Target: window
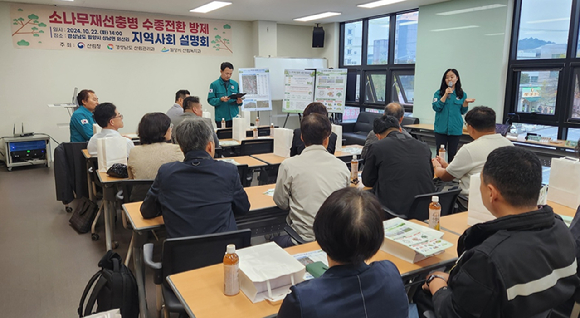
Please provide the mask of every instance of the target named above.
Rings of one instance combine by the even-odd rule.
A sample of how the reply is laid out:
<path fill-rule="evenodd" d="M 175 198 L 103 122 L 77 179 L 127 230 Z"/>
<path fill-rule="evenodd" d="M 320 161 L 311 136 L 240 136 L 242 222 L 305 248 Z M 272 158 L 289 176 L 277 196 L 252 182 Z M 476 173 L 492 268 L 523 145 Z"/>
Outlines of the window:
<path fill-rule="evenodd" d="M 557 59 L 566 57 L 571 11 L 572 0 L 522 0 L 518 40 L 517 45 L 517 59 Z"/>
<path fill-rule="evenodd" d="M 361 65 L 361 59 L 362 37 L 363 26 L 362 21 L 355 22 L 344 24 L 345 29 L 347 34 L 352 35 L 354 38 L 349 38 L 343 48 L 343 49 L 350 50 L 350 54 L 355 56 L 349 56 L 347 60 L 345 57 L 343 64 L 346 65 Z"/>
<path fill-rule="evenodd" d="M 365 82 L 366 102 L 374 104 L 385 104 L 385 100 L 386 95 L 385 91 L 386 85 L 386 73 L 374 73 L 367 72 Z"/>
<path fill-rule="evenodd" d="M 369 18 L 356 21 L 341 23 L 340 54 L 339 67 L 348 69 L 349 73 L 347 80 L 347 105 L 370 109 L 365 106 L 375 107 L 382 109 L 384 105 L 392 101 L 401 103 L 407 112 L 412 112 L 414 97 L 414 75 L 416 51 L 418 19 L 419 15 L 417 10 L 413 10 Z"/>
<path fill-rule="evenodd" d="M 518 113 L 533 113 L 547 115 L 555 115 L 558 80 L 558 70 L 533 70 L 531 71 L 521 71 L 519 79 L 518 101 L 517 110 Z"/>
<path fill-rule="evenodd" d="M 512 118 L 515 123 L 511 133 L 524 134 L 533 133 L 554 139 L 566 140 L 573 136 L 580 127 L 580 57 L 578 32 L 580 28 L 580 1 L 570 0 L 515 0 L 510 53 L 503 119 Z"/>
<path fill-rule="evenodd" d="M 388 15 L 387 17 L 368 20 L 368 34 L 367 63 L 368 65 L 377 64 L 387 64 L 388 62 L 389 34 L 390 18 Z"/>
<path fill-rule="evenodd" d="M 415 64 L 417 37 L 418 19 L 419 13 L 417 12 L 405 13 L 397 16 L 396 21 L 395 44 L 395 64 Z"/>

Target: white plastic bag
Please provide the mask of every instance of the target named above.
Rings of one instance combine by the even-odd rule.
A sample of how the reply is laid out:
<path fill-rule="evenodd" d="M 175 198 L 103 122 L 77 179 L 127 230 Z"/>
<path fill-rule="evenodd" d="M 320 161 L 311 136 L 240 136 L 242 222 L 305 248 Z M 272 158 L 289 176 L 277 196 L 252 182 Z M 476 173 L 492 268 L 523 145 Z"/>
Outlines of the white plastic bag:
<path fill-rule="evenodd" d="M 112 165 L 116 163 L 127 164 L 127 139 L 124 137 L 109 137 L 105 138 L 101 138 L 97 139 L 97 152 L 99 171 L 102 172 L 106 172 Z"/>

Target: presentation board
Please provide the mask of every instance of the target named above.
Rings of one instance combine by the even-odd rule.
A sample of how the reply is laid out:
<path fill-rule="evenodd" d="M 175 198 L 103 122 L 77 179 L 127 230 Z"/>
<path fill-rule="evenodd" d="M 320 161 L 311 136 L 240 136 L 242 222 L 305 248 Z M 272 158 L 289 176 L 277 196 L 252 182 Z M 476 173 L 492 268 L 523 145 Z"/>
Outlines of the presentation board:
<path fill-rule="evenodd" d="M 265 111 L 272 110 L 272 106 L 270 92 L 270 75 L 269 70 L 264 68 L 260 69 L 249 69 L 243 68 L 239 70 L 240 92 L 245 94 L 242 106 L 242 111 Z"/>
<path fill-rule="evenodd" d="M 312 102 L 314 98 L 315 76 L 315 71 L 311 70 L 285 70 L 283 112 L 290 113 L 302 113 L 308 104 Z"/>
<path fill-rule="evenodd" d="M 283 106 L 282 111 L 288 113 L 302 113 L 308 104 L 312 102 L 319 102 L 325 105 L 329 113 L 343 113 L 345 108 L 347 69 L 319 69 L 317 70 L 285 70 L 284 93 Z"/>
<path fill-rule="evenodd" d="M 343 113 L 344 111 L 346 95 L 346 89 L 347 69 L 322 69 L 316 71 L 315 101 L 322 103 L 326 106 L 329 113 Z"/>
<path fill-rule="evenodd" d="M 254 57 L 254 68 L 269 69 L 270 77 L 270 84 L 271 100 L 284 100 L 284 83 L 285 77 L 284 70 L 289 69 L 296 69 L 300 70 L 309 69 L 326 69 L 328 65 L 326 58 L 288 58 L 276 57 L 272 58 L 262 57 Z"/>

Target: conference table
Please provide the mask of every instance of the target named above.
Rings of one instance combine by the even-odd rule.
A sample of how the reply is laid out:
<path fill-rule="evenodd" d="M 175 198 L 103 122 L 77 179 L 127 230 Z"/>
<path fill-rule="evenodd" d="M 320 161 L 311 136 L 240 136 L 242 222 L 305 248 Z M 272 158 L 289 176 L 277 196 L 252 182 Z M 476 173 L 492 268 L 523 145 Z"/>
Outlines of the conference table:
<path fill-rule="evenodd" d="M 240 216 L 236 216 L 236 222 L 239 229 L 243 229 L 248 228 L 252 230 L 252 236 L 257 236 L 272 233 L 277 233 L 282 231 L 285 224 L 288 211 L 283 211 L 276 206 L 271 195 L 275 184 L 249 187 L 244 188 L 248 196 L 250 203 L 250 210 L 246 215 Z M 131 246 L 134 263 L 135 276 L 137 283 L 141 316 L 145 317 L 147 312 L 144 273 L 143 246 L 146 242 L 148 232 L 154 230 L 164 227 L 163 217 L 159 216 L 151 219 L 144 219 L 140 212 L 141 202 L 124 203 L 122 207 L 128 221 L 132 227 L 132 241 Z"/>
<path fill-rule="evenodd" d="M 450 232 L 460 235 L 467 229 L 472 225 L 468 225 L 468 212 L 462 212 L 441 217 L 440 224 L 443 229 Z M 555 213 L 564 216 L 573 218 L 576 212 L 576 210 L 566 206 L 561 205 L 551 201 L 548 201 L 546 204 L 552 207 Z"/>
<path fill-rule="evenodd" d="M 277 313 L 281 303 L 271 303 L 264 301 L 254 304 L 241 292 L 234 296 L 224 296 L 223 291 L 223 263 L 209 266 L 168 276 L 167 281 L 185 308 L 189 316 L 198 318 L 215 317 L 239 317 L 252 318 L 265 317 Z M 457 258 L 456 248 L 458 236 L 445 230 L 443 239 L 451 242 L 454 246 L 447 249 L 441 254 L 433 256 L 414 264 L 403 260 L 380 250 L 371 258 L 370 262 L 384 260 L 388 260 L 394 263 L 399 270 L 404 281 L 412 277 L 418 277 L 422 280 L 427 273 L 437 268 L 449 266 L 455 262 Z M 315 242 L 286 248 L 289 254 L 296 254 L 319 250 L 320 246 Z M 426 225 L 425 223 L 413 220 L 417 224 Z"/>

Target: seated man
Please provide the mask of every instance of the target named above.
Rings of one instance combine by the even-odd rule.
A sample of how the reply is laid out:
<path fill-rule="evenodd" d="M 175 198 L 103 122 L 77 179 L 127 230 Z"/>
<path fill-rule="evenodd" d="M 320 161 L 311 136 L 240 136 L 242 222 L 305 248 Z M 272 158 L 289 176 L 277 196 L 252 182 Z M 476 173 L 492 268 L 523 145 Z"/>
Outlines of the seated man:
<path fill-rule="evenodd" d="M 399 271 L 391 261 L 376 261 L 369 264 L 364 262 L 377 253 L 384 239 L 383 212 L 378 201 L 371 193 L 354 188 L 344 188 L 331 194 L 318 211 L 313 226 L 317 242 L 327 255 L 329 269 L 319 278 L 308 280 L 291 287 L 291 293 L 286 296 L 278 313 L 278 318 L 296 318 L 307 317 L 330 318 L 374 317 L 408 318 L 408 301 Z"/>
<path fill-rule="evenodd" d="M 289 158 L 283 161 L 279 168 L 273 199 L 277 206 L 284 210 L 290 210 L 287 220 L 288 224 L 304 239 L 308 241 L 314 240 L 314 235 L 312 227 L 317 211 L 329 195 L 336 190 L 349 186 L 350 173 L 344 162 L 332 155 L 327 150 L 331 128 L 330 119 L 320 114 L 311 114 L 302 118 L 301 127 L 301 137 L 306 147 L 301 155 Z M 294 245 L 289 236 L 276 237 L 277 243 L 283 247 Z"/>
<path fill-rule="evenodd" d="M 301 154 L 305 147 L 304 143 L 301 138 L 301 132 L 300 128 L 294 129 L 292 143 L 290 151 L 291 151 L 290 156 L 293 156 Z M 303 117 L 305 117 L 312 113 L 316 113 L 320 114 L 324 116 L 328 116 L 327 108 L 321 103 L 315 102 L 308 105 L 303 112 Z M 334 132 L 331 132 L 327 149 L 329 153 L 334 154 L 336 146 L 337 136 Z"/>
<path fill-rule="evenodd" d="M 188 96 L 182 101 L 183 109 L 183 113 L 175 118 L 171 120 L 173 127 L 177 127 L 183 120 L 190 118 L 198 118 L 204 120 L 209 126 L 213 132 L 213 127 L 211 119 L 202 117 L 203 113 L 202 106 L 199 97 L 195 96 Z M 215 147 L 219 149 L 219 140 L 217 134 L 214 132 L 213 136 Z M 172 139 L 173 143 L 176 143 L 175 136 L 173 134 Z"/>
<path fill-rule="evenodd" d="M 493 109 L 481 105 L 470 110 L 465 116 L 465 120 L 469 134 L 474 140 L 473 142 L 463 145 L 456 154 L 452 162 L 448 164 L 443 158 L 437 157 L 433 159 L 434 175 L 444 181 L 451 181 L 455 178 L 460 179 L 461 195 L 469 196 L 470 177 L 474 174 L 480 173 L 490 152 L 500 147 L 509 146 L 513 146 L 512 142 L 495 132 L 496 124 L 496 115 Z"/>
<path fill-rule="evenodd" d="M 93 135 L 93 127 L 94 121 L 93 116 L 93 112 L 98 103 L 98 99 L 94 91 L 86 89 L 82 89 L 77 96 L 78 107 L 74 112 L 69 123 L 70 135 L 70 142 L 88 142 Z"/>
<path fill-rule="evenodd" d="M 180 147 L 185 155 L 184 161 L 163 164 L 159 169 L 154 182 L 141 206 L 141 214 L 145 219 L 163 215 L 168 237 L 172 238 L 179 237 L 200 235 L 238 230 L 234 215 L 242 215 L 249 211 L 250 205 L 247 195 L 241 184 L 237 167 L 227 162 L 215 161 L 213 157 L 214 153 L 213 131 L 202 119 L 186 119 L 175 128 L 175 134 Z"/>
<path fill-rule="evenodd" d="M 87 148 L 90 155 L 97 155 L 97 141 L 99 138 L 114 137 L 123 137 L 117 130 L 124 127 L 123 119 L 123 115 L 118 112 L 116 106 L 111 103 L 101 103 L 95 107 L 93 116 L 98 125 L 103 129 L 90 139 Z M 130 152 L 134 145 L 134 144 L 130 138 L 127 138 L 127 157 L 129 157 Z"/>
<path fill-rule="evenodd" d="M 398 119 L 400 125 L 404 118 L 405 113 L 404 109 L 400 104 L 395 102 L 391 102 L 385 106 L 384 111 L 384 115 L 392 116 Z M 374 131 L 375 130 L 371 130 L 367 136 L 361 155 L 362 158 L 365 159 L 368 152 L 368 149 L 370 145 L 378 140 Z M 409 136 L 411 135 L 403 128 L 401 128 L 401 132 Z"/>
<path fill-rule="evenodd" d="M 576 274 L 577 266 L 574 240 L 566 226 L 559 216 L 555 215 L 551 207 L 545 206 L 538 208 L 537 203 L 542 181 L 541 163 L 534 153 L 519 147 L 501 147 L 490 153 L 483 168 L 480 189 L 484 206 L 498 219 L 472 226 L 459 238 L 458 249 L 459 259 L 449 274 L 436 272 L 429 276 L 423 288 L 431 295 L 436 317 L 459 317 L 547 317 L 550 310 L 570 298 L 579 284 Z M 419 290 L 415 298 L 426 295 Z"/>
<path fill-rule="evenodd" d="M 379 141 L 371 144 L 368 151 L 364 169 L 362 175 L 362 181 L 365 186 L 373 187 L 376 195 L 383 206 L 395 213 L 404 217 L 409 211 L 415 196 L 434 192 L 433 173 L 431 162 L 431 152 L 428 145 L 416 139 L 401 132 L 398 119 L 392 116 L 385 115 L 380 118 L 375 119 L 373 127 Z"/>
<path fill-rule="evenodd" d="M 180 116 L 184 112 L 183 107 L 183 103 L 184 99 L 190 96 L 190 92 L 187 90 L 180 90 L 176 92 L 175 97 L 175 102 L 173 106 L 166 112 L 166 114 L 172 121 Z"/>

